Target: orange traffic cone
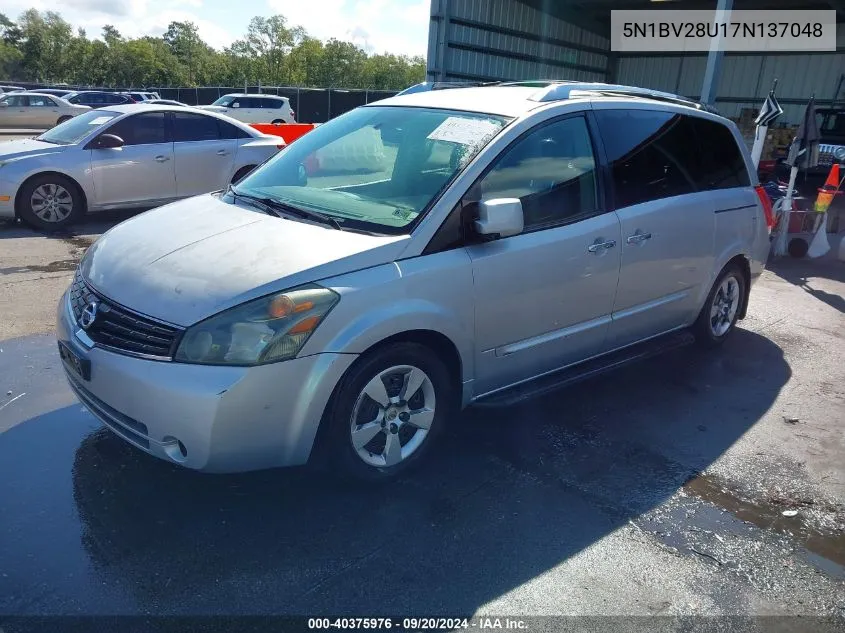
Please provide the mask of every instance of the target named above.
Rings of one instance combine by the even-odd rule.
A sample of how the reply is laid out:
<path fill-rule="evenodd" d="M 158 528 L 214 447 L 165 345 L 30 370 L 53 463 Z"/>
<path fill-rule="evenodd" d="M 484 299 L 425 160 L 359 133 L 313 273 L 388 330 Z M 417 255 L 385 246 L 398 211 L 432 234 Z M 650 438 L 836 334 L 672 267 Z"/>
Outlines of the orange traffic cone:
<path fill-rule="evenodd" d="M 834 163 L 829 173 L 829 175 L 823 186 L 819 191 L 817 199 L 814 206 L 815 211 L 822 213 L 826 212 L 830 206 L 842 183 L 840 181 L 840 167 L 838 163 Z"/>
<path fill-rule="evenodd" d="M 825 254 L 831 249 L 827 238 L 826 221 L 826 213 L 830 206 L 841 185 L 839 172 L 840 168 L 838 163 L 834 163 L 827 179 L 818 194 L 814 209 L 817 213 L 814 229 L 814 234 L 806 255 L 811 258 L 819 257 Z"/>

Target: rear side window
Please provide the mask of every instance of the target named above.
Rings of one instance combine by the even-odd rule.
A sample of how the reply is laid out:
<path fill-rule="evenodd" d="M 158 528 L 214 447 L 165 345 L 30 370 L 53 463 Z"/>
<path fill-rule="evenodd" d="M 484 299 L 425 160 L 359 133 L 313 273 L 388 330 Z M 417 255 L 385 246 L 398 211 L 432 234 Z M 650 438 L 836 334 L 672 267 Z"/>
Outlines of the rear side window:
<path fill-rule="evenodd" d="M 29 95 L 29 106 L 52 107 L 54 104 L 51 98 L 45 95 Z"/>
<path fill-rule="evenodd" d="M 696 176 L 696 183 L 699 189 L 704 190 L 720 189 L 750 186 L 750 181 L 745 162 L 732 133 L 726 126 L 717 122 L 696 117 L 691 117 L 692 123 L 696 131 L 700 152 L 701 169 Z"/>
<path fill-rule="evenodd" d="M 600 110 L 595 112 L 612 171 L 615 205 L 617 209 L 659 199 L 696 192 L 695 178 L 699 169 L 699 160 L 695 134 L 688 117 L 668 112 L 640 110 Z"/>
<path fill-rule="evenodd" d="M 158 112 L 154 113 L 146 113 L 134 115 L 121 120 L 114 124 L 107 132 L 120 137 L 126 145 L 156 144 L 169 142 L 167 138 L 165 113 Z"/>
<path fill-rule="evenodd" d="M 224 121 L 218 120 L 217 121 L 221 139 L 235 139 L 248 138 L 251 136 L 239 128 Z"/>
<path fill-rule="evenodd" d="M 281 109 L 285 102 L 281 99 L 264 99 L 264 107 L 272 109 Z"/>
<path fill-rule="evenodd" d="M 174 132 L 175 142 L 207 141 L 212 140 L 218 140 L 220 135 L 216 119 L 212 117 L 190 113 L 174 113 Z"/>

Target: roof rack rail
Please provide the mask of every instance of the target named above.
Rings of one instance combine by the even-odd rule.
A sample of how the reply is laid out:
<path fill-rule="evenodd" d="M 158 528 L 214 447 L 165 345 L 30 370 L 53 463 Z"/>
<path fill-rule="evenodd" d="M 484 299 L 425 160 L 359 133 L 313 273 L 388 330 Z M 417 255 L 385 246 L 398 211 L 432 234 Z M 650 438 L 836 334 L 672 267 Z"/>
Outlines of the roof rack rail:
<path fill-rule="evenodd" d="M 644 88 L 615 84 L 572 82 L 558 82 L 540 91 L 532 97 L 535 101 L 546 102 L 566 99 L 578 96 L 587 96 L 591 95 L 637 97 L 677 104 L 713 112 L 714 110 L 703 104 L 692 99 L 675 94 Z"/>

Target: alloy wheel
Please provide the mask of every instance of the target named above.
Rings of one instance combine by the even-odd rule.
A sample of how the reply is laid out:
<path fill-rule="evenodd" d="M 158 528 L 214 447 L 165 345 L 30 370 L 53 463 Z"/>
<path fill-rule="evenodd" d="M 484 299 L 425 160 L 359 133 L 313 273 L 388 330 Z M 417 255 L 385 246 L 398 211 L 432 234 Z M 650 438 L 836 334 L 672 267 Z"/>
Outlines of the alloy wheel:
<path fill-rule="evenodd" d="M 358 457 L 368 465 L 381 468 L 394 466 L 406 460 L 421 447 L 430 431 L 435 413 L 435 391 L 431 379 L 423 370 L 411 365 L 397 365 L 381 371 L 365 385 L 356 401 L 350 422 L 350 441 Z"/>
<path fill-rule="evenodd" d="M 739 280 L 733 275 L 729 275 L 723 280 L 714 296 L 712 301 L 709 320 L 711 331 L 717 338 L 726 334 L 732 325 L 740 303 Z"/>
<path fill-rule="evenodd" d="M 45 183 L 37 187 L 33 192 L 30 199 L 31 210 L 38 218 L 46 222 L 57 223 L 64 221 L 73 212 L 73 198 L 68 190 L 57 184 Z"/>

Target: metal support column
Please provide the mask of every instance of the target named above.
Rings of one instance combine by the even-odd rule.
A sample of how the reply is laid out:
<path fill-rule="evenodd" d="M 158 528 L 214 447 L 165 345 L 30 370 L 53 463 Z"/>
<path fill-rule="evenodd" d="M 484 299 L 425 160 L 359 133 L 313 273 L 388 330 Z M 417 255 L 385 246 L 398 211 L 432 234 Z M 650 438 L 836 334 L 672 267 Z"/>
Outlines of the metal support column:
<path fill-rule="evenodd" d="M 717 36 L 712 39 L 707 61 L 700 100 L 703 104 L 713 105 L 716 99 L 722 66 L 723 56 L 721 30 L 717 30 Z M 729 21 L 731 11 L 733 4 L 733 0 L 718 0 L 718 3 L 715 16 L 717 21 Z"/>
<path fill-rule="evenodd" d="M 445 68 L 447 56 L 448 38 L 447 34 L 449 29 L 450 0 L 438 0 L 440 20 L 438 22 L 437 42 L 436 73 L 436 77 L 432 77 L 433 80 L 445 81 L 446 77 L 446 68 Z"/>

